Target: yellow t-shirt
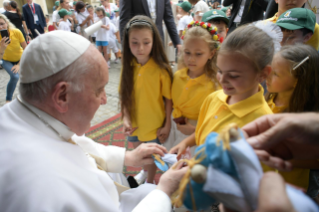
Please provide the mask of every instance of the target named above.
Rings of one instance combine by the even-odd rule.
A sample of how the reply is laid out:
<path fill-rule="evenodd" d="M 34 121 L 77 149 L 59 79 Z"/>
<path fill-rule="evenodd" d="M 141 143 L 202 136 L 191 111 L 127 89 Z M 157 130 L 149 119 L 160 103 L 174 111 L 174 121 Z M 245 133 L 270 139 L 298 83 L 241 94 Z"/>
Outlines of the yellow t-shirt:
<path fill-rule="evenodd" d="M 166 70 L 161 69 L 155 62 L 152 58 L 143 66 L 133 61 L 134 71 L 134 92 L 133 92 L 135 104 L 135 120 L 131 114 L 132 128 L 139 127 L 133 132 L 132 136 L 137 136 L 140 141 L 148 141 L 153 140 L 157 138 L 157 129 L 163 126 L 165 118 L 165 109 L 163 97 L 171 100 L 171 79 L 169 75 Z"/>
<path fill-rule="evenodd" d="M 3 60 L 9 61 L 12 62 L 18 62 L 22 56 L 23 50 L 21 46 L 21 43 L 25 41 L 23 35 L 19 29 L 10 29 L 9 32 L 10 35 L 9 36 L 11 41 L 10 43 L 7 47 L 5 51 L 3 56 Z M 0 36 L 0 41 L 2 38 L 0 34 Z"/>
<path fill-rule="evenodd" d="M 274 102 L 273 103 L 274 97 L 274 96 L 269 100 L 267 101 L 269 102 L 267 102 L 270 108 L 274 114 L 277 113 L 281 113 L 285 111 L 287 107 L 288 106 L 276 106 Z"/>
<path fill-rule="evenodd" d="M 174 74 L 174 78 L 172 86 L 172 98 L 174 110 L 173 111 L 173 117 L 176 118 L 181 117 L 185 117 L 189 119 L 197 120 L 199 114 L 200 108 L 203 102 L 208 95 L 220 88 L 219 84 L 210 79 L 204 74 L 196 78 L 192 79 L 188 76 L 187 71 L 188 73 L 188 68 L 184 68 L 179 70 Z"/>
<path fill-rule="evenodd" d="M 278 171 L 287 183 L 293 184 L 293 185 L 301 187 L 305 189 L 307 189 L 309 184 L 309 177 L 310 169 L 294 168 L 292 171 L 288 172 L 282 172 Z M 269 107 L 272 109 L 273 113 L 282 113 L 287 107 L 288 106 L 283 106 L 277 107 L 274 102 L 274 98 L 271 98 L 268 102 Z"/>
<path fill-rule="evenodd" d="M 306 42 L 306 44 L 311 46 L 315 48 L 317 50 L 319 50 L 319 25 L 316 23 L 314 32 L 312 36 L 308 42 Z M 277 19 L 278 19 L 277 14 L 277 12 L 274 16 L 274 17 L 268 19 L 265 21 L 270 21 L 274 23 L 276 23 Z"/>
<path fill-rule="evenodd" d="M 263 93 L 264 93 L 263 88 L 259 85 L 259 91 L 255 94 L 244 100 L 239 102 L 232 105 L 228 105 L 227 102 L 228 96 L 221 90 L 215 92 L 211 94 L 206 98 L 201 107 L 197 125 L 195 133 L 196 144 L 200 145 L 204 143 L 208 134 L 212 132 L 216 132 L 218 133 L 226 126 L 232 123 L 236 123 L 240 128 L 247 124 L 251 122 L 257 118 L 267 114 L 272 114 L 272 112 L 264 98 Z"/>

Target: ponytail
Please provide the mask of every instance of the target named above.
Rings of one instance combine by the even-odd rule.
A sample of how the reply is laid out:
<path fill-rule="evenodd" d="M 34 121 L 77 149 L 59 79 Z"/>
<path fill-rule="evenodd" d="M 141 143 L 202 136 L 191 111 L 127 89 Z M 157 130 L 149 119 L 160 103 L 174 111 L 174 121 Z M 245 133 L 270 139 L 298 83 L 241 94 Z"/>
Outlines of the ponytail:
<path fill-rule="evenodd" d="M 19 10 L 17 3 L 14 1 L 10 1 L 9 4 L 13 9 L 15 9 L 21 20 L 22 16 L 20 12 L 20 8 Z"/>

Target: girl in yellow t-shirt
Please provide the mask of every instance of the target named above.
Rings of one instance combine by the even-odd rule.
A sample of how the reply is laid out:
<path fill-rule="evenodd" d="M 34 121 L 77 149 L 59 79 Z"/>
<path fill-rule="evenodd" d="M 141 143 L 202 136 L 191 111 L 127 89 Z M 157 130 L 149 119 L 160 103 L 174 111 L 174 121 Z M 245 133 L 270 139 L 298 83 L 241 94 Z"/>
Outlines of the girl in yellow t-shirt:
<path fill-rule="evenodd" d="M 171 92 L 172 72 L 167 58 L 165 54 L 161 38 L 157 29 L 151 19 L 145 16 L 134 16 L 127 24 L 125 28 L 123 40 L 123 67 L 119 91 L 121 104 L 121 109 L 124 127 L 124 134 L 128 137 L 128 141 L 132 142 L 135 148 L 142 143 L 150 142 L 159 144 L 164 143 L 168 136 L 171 126 L 171 113 L 172 109 Z M 147 183 L 153 183 L 156 170 L 156 165 L 152 164 L 144 167 L 139 179 L 137 179 L 138 183 L 142 183 L 147 175 Z"/>
<path fill-rule="evenodd" d="M 296 45 L 285 46 L 274 56 L 272 64 L 272 71 L 267 80 L 267 88 L 269 93 L 266 95 L 266 99 L 270 107 L 274 113 L 289 112 L 315 112 L 319 111 L 319 75 L 318 71 L 319 63 L 319 56 L 316 50 L 310 46 L 301 44 Z M 291 172 L 280 172 L 280 173 L 288 183 L 307 189 L 309 184 L 309 178 L 310 168 L 319 169 L 319 162 L 316 160 L 293 160 L 294 167 Z"/>
<path fill-rule="evenodd" d="M 195 133 L 186 138 L 179 144 L 171 149 L 170 153 L 177 153 L 179 158 L 188 146 L 200 145 L 204 143 L 208 134 L 212 132 L 220 132 L 223 128 L 231 123 L 235 123 L 241 127 L 259 117 L 268 114 L 272 113 L 263 96 L 263 89 L 260 85 L 266 78 L 271 70 L 271 63 L 273 56 L 275 47 L 275 42 L 267 33 L 255 26 L 251 25 L 247 25 L 238 28 L 228 36 L 222 44 L 218 53 L 217 60 L 217 66 L 218 70 L 217 77 L 223 89 L 215 92 L 211 94 L 206 98 L 201 107 Z M 276 27 L 271 22 L 267 28 Z M 276 42 L 276 47 L 280 43 Z M 280 28 L 277 31 L 281 33 Z"/>
<path fill-rule="evenodd" d="M 200 23 L 192 21 L 188 25 L 187 29 L 184 30 L 183 42 L 183 51 L 179 60 L 180 66 L 185 67 L 175 72 L 172 87 L 172 95 L 173 107 L 174 109 L 172 115 L 173 120 L 171 125 L 171 129 L 168 140 L 163 144 L 168 150 L 193 133 L 194 133 L 201 105 L 207 96 L 221 87 L 216 77 L 217 72 L 216 63 L 216 52 L 220 43 L 219 39 L 215 40 L 209 31 L 214 30 L 217 37 L 217 28 L 208 23 Z"/>

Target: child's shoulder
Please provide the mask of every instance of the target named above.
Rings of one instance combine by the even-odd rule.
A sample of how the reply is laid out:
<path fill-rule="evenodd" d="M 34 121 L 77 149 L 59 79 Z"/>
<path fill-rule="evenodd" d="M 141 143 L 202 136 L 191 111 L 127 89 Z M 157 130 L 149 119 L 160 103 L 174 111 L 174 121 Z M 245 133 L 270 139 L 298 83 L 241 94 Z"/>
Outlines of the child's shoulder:
<path fill-rule="evenodd" d="M 218 90 L 208 95 L 205 100 L 207 102 L 214 102 L 215 105 L 217 99 L 222 99 L 227 98 L 226 94 L 224 93 L 222 89 L 220 90 Z"/>
<path fill-rule="evenodd" d="M 176 78 L 180 77 L 187 76 L 187 72 L 188 68 L 182 68 L 184 69 L 180 69 L 175 72 L 174 77 L 175 78 L 176 76 Z"/>

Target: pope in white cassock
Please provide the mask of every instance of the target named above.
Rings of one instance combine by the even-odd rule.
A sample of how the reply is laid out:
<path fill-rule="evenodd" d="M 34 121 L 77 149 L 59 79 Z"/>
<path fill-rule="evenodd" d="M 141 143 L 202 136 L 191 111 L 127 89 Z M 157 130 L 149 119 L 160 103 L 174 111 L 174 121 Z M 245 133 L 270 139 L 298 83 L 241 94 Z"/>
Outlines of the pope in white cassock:
<path fill-rule="evenodd" d="M 120 211 L 171 211 L 170 195 L 177 189 L 180 180 L 186 172 L 187 168 L 180 167 L 176 170 L 169 170 L 162 176 L 157 187 L 151 184 L 145 185 L 119 193 L 119 189 L 107 172 L 121 173 L 124 165 L 129 166 L 140 166 L 154 162 L 151 156 L 154 152 L 163 156 L 166 151 L 165 147 L 155 144 L 145 144 L 132 151 L 118 147 L 101 145 L 82 135 L 90 128 L 90 122 L 99 106 L 106 103 L 106 96 L 104 88 L 108 81 L 108 67 L 103 57 L 93 45 L 86 39 L 73 33 L 61 31 L 55 31 L 40 36 L 29 44 L 21 57 L 20 88 L 20 97 L 0 109 L 0 212 L 73 211 L 79 212 L 84 211 L 96 212 L 103 211 L 115 212 Z"/>

